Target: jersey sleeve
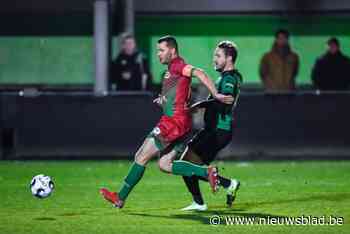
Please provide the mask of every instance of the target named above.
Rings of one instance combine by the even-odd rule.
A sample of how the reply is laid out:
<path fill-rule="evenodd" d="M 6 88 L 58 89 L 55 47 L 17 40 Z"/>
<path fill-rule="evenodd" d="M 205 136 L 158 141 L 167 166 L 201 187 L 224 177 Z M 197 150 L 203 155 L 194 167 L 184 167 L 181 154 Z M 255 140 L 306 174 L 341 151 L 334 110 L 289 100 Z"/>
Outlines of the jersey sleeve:
<path fill-rule="evenodd" d="M 236 78 L 232 76 L 225 76 L 223 80 L 222 89 L 222 93 L 225 94 L 230 94 L 234 95 L 235 87 L 238 83 L 237 78 Z"/>
<path fill-rule="evenodd" d="M 182 71 L 182 75 L 186 77 L 192 77 L 193 75 L 194 67 L 191 65 L 187 64 L 183 67 Z"/>
<path fill-rule="evenodd" d="M 187 64 L 183 62 L 179 62 L 175 64 L 174 64 L 172 68 L 173 72 L 178 75 L 183 76 L 190 78 L 192 74 L 192 71 L 194 67 L 191 65 Z"/>

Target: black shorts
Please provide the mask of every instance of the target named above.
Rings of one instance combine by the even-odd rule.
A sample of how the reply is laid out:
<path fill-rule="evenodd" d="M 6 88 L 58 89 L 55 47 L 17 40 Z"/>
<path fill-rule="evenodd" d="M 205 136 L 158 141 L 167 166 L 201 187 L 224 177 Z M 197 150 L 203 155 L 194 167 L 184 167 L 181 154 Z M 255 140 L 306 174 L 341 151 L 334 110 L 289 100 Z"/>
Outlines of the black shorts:
<path fill-rule="evenodd" d="M 224 148 L 231 142 L 232 138 L 232 131 L 228 131 L 219 129 L 215 130 L 210 130 L 202 129 L 196 134 L 188 144 L 190 150 L 197 154 L 205 164 L 209 165 L 215 158 L 220 150 Z"/>

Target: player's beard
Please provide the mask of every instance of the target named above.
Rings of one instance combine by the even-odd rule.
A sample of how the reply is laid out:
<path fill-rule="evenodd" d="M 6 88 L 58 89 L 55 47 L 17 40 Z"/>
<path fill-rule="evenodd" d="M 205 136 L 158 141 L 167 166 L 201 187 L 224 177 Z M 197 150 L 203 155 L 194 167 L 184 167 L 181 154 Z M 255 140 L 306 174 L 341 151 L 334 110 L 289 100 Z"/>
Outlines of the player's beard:
<path fill-rule="evenodd" d="M 165 60 L 165 64 L 169 64 L 171 62 L 172 58 L 172 54 L 170 52 L 166 55 Z"/>
<path fill-rule="evenodd" d="M 216 64 L 215 62 L 215 70 L 218 72 L 222 72 L 224 69 L 226 65 L 226 60 L 223 64 L 222 63 L 220 67 L 220 64 Z"/>
<path fill-rule="evenodd" d="M 164 56 L 163 61 L 160 62 L 163 64 L 169 64 L 171 61 L 172 56 L 170 52 L 168 53 Z"/>

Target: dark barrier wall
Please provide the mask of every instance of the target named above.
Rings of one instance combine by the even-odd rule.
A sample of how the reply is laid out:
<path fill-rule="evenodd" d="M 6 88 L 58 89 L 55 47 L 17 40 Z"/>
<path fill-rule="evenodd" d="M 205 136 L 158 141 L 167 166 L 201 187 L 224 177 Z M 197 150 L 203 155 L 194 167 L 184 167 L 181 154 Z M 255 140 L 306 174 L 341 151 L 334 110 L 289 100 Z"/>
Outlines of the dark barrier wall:
<path fill-rule="evenodd" d="M 257 158 L 309 157 L 326 158 L 345 158 L 350 155 L 350 126 L 349 122 L 350 116 L 349 106 L 350 94 L 324 94 L 319 96 L 314 94 L 306 93 L 298 93 L 291 95 L 251 95 L 241 97 L 239 105 L 237 109 L 237 126 L 231 152 L 226 152 L 226 155 L 233 155 Z"/>
<path fill-rule="evenodd" d="M 39 158 L 43 157 L 68 158 L 85 158 L 126 157 L 131 158 L 142 141 L 157 121 L 160 115 L 160 109 L 152 103 L 152 96 L 145 94 L 123 94 L 97 98 L 86 93 L 71 95 L 43 95 L 36 97 L 21 97 L 14 95 L 1 95 L 1 129 L 6 131 L 6 139 L 1 151 L 6 153 L 6 158 Z M 237 118 L 237 125 L 232 145 L 221 153 L 221 157 L 246 159 L 265 158 L 346 158 L 350 158 L 350 113 L 349 108 L 350 94 L 326 94 L 318 96 L 313 94 L 301 93 L 290 95 L 266 95 L 258 93 L 254 94 L 244 93 L 241 97 L 236 114 Z"/>
<path fill-rule="evenodd" d="M 144 136 L 150 131 L 160 115 L 160 110 L 152 102 L 152 96 L 148 94 L 131 94 L 101 97 L 95 97 L 89 94 L 66 95 L 44 95 L 37 97 L 21 97 L 13 95 L 1 95 L 1 102 L 3 118 L 2 129 L 7 129 L 8 137 L 13 136 L 14 146 L 4 146 L 7 152 L 12 151 L 11 157 L 17 158 L 54 156 L 59 157 L 98 157 L 132 155 L 137 148 L 142 142 Z"/>

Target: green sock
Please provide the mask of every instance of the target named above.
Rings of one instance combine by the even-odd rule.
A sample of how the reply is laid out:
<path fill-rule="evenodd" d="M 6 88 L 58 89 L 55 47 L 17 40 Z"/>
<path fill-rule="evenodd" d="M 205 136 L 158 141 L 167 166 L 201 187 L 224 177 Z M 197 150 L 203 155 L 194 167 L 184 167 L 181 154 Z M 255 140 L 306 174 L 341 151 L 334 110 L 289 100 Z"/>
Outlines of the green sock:
<path fill-rule="evenodd" d="M 145 166 L 138 164 L 135 162 L 134 162 L 131 167 L 127 175 L 124 180 L 124 183 L 118 194 L 119 194 L 120 200 L 121 198 L 124 202 L 128 196 L 128 195 L 136 184 L 139 182 L 143 175 L 145 170 Z"/>
<path fill-rule="evenodd" d="M 209 169 L 205 166 L 201 166 L 187 161 L 181 160 L 177 160 L 173 162 L 172 169 L 172 173 L 176 175 L 189 176 L 198 175 L 196 176 L 206 177 L 208 176 L 207 169 Z"/>

